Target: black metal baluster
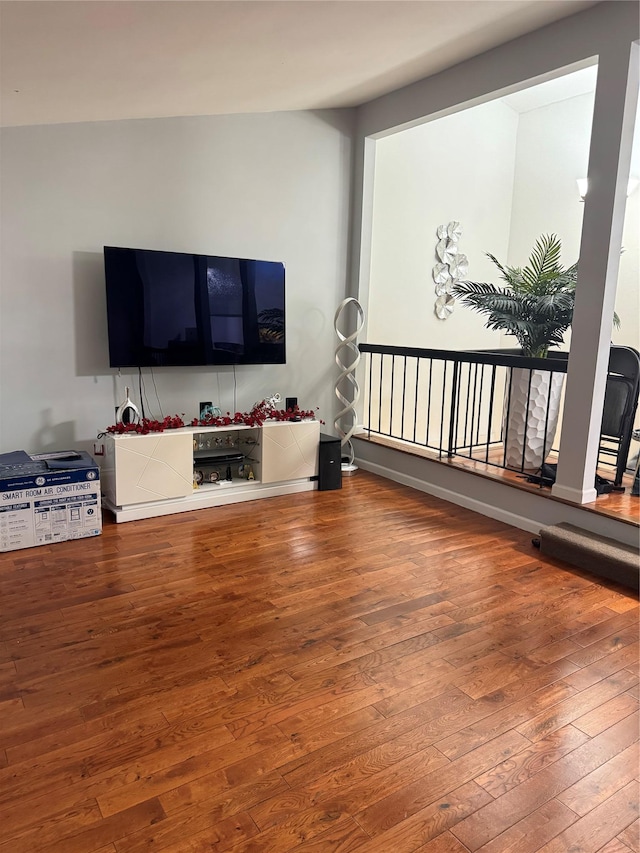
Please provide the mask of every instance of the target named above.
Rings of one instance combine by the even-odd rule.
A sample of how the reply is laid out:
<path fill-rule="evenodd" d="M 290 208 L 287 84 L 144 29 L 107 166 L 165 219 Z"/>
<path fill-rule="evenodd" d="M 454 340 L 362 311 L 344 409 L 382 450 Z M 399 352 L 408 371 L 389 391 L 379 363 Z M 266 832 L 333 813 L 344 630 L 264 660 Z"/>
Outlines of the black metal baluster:
<path fill-rule="evenodd" d="M 471 421 L 469 458 L 472 458 L 473 452 L 473 447 L 475 447 L 474 431 L 474 427 L 476 427 L 476 416 L 475 418 L 476 408 L 477 387 L 478 377 L 478 364 L 474 364 L 473 394 L 471 410 Z"/>
<path fill-rule="evenodd" d="M 419 385 L 420 359 L 416 356 L 416 373 L 415 390 L 414 413 L 413 443 L 417 443 L 417 425 L 418 405 Z"/>
<path fill-rule="evenodd" d="M 393 353 L 391 364 L 391 381 L 390 390 L 389 413 L 389 430 L 388 434 L 391 438 L 393 435 L 393 428 L 392 424 L 393 420 L 393 405 L 394 395 L 395 373 L 395 360 L 396 356 Z"/>
<path fill-rule="evenodd" d="M 403 355 L 403 368 L 402 391 L 401 420 L 400 438 L 404 440 L 404 434 L 405 428 L 404 424 L 405 416 L 406 394 L 406 381 L 407 361 L 407 357 Z"/>
<path fill-rule="evenodd" d="M 465 416 L 462 448 L 466 447 L 469 443 L 467 440 L 468 435 L 469 413 L 469 403 L 471 383 L 471 365 L 467 364 L 467 371 L 468 373 L 467 380 L 466 403 L 465 408 Z"/>
<path fill-rule="evenodd" d="M 547 447 L 548 428 L 549 422 L 551 402 L 551 393 L 553 378 L 553 371 L 549 371 L 549 382 L 546 407 L 543 440 L 543 449 L 541 466 L 544 463 L 548 454 Z"/>
<path fill-rule="evenodd" d="M 368 438 L 371 439 L 371 426 L 372 404 L 372 386 L 373 364 L 373 354 L 369 354 L 368 362 L 369 366 L 368 379 L 369 377 L 368 386 Z"/>
<path fill-rule="evenodd" d="M 509 423 L 511 407 L 512 381 L 512 369 L 508 368 L 506 376 L 508 384 L 507 399 L 507 407 L 503 419 L 501 432 L 503 441 L 503 458 L 502 467 L 507 468 L 506 462 L 507 448 L 509 427 Z"/>
<path fill-rule="evenodd" d="M 430 447 L 429 440 L 430 421 L 431 413 L 432 380 L 433 372 L 433 359 L 429 358 L 429 378 L 428 389 L 427 412 L 425 446 Z"/>
<path fill-rule="evenodd" d="M 525 427 L 520 471 L 523 472 L 525 469 L 525 458 L 527 442 L 528 422 L 528 418 L 530 402 L 531 389 L 533 369 L 529 368 L 529 376 L 527 392 L 527 398 L 525 410 Z"/>
<path fill-rule="evenodd" d="M 383 398 L 384 364 L 384 355 L 382 352 L 380 355 L 380 370 L 379 393 L 378 416 L 378 433 L 382 435 L 382 402 Z"/>
<path fill-rule="evenodd" d="M 488 463 L 489 457 L 489 447 L 491 438 L 493 410 L 495 390 L 496 372 L 496 365 L 492 365 L 492 370 L 489 407 L 487 431 L 487 438 L 485 458 L 485 462 Z"/>
<path fill-rule="evenodd" d="M 457 410 L 459 402 L 459 370 L 460 366 L 458 361 L 453 361 L 453 375 L 451 395 L 450 413 L 449 417 L 450 423 L 449 434 L 448 451 L 447 455 L 449 459 L 454 456 L 454 446 L 457 451 L 457 442 L 454 443 L 454 433 L 457 429 Z M 443 383 L 443 421 L 444 419 L 444 393 L 446 386 L 446 373 L 447 363 L 445 360 L 445 380 Z"/>

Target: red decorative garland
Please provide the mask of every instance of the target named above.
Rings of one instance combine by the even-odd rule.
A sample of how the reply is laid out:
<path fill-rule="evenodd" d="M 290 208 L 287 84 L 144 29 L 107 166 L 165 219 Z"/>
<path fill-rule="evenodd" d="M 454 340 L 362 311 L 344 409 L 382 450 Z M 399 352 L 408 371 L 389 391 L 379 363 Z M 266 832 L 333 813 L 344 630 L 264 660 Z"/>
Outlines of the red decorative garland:
<path fill-rule="evenodd" d="M 162 432 L 165 430 L 183 428 L 185 424 L 182 416 L 177 415 L 164 417 L 163 421 L 143 418 L 140 422 L 127 424 L 120 422 L 106 428 L 106 433 L 117 434 L 135 433 L 142 434 L 148 434 L 152 432 Z"/>
<path fill-rule="evenodd" d="M 233 416 L 228 412 L 224 415 L 217 416 L 207 415 L 201 419 L 195 418 L 191 421 L 190 426 L 223 427 L 234 425 L 244 425 L 250 427 L 261 426 L 266 420 L 285 421 L 296 421 L 314 419 L 316 413 L 312 410 L 300 410 L 298 406 L 287 410 L 271 408 L 263 404 L 258 404 L 248 413 L 236 412 Z M 130 433 L 145 434 L 184 427 L 185 423 L 183 419 L 184 415 L 166 416 L 163 421 L 153 420 L 144 417 L 139 423 L 118 423 L 106 428 L 106 432 L 112 434 L 126 434 Z"/>

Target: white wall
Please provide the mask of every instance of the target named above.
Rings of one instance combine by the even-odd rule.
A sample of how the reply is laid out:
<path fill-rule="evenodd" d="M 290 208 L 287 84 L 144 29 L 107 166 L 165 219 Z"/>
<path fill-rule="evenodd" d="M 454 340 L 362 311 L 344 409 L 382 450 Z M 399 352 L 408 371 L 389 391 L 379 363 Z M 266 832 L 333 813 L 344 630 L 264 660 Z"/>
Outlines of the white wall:
<path fill-rule="evenodd" d="M 588 169 L 589 143 L 593 112 L 594 92 L 557 102 L 520 114 L 518 125 L 515 178 L 508 263 L 520 266 L 525 264 L 536 241 L 543 234 L 557 233 L 562 242 L 562 263 L 568 267 L 578 259 L 584 205 L 580 201 L 576 181 L 577 177 L 585 177 Z"/>
<path fill-rule="evenodd" d="M 555 233 L 562 239 L 562 263 L 568 267 L 578 259 L 581 235 L 584 204 L 580 202 L 576 180 L 586 177 L 588 170 L 589 144 L 593 114 L 594 92 L 521 113 L 519 119 L 513 203 L 508 262 L 518 266 L 525 263 L 537 238 L 542 234 Z M 612 330 L 612 338 L 615 343 L 640 348 L 640 291 L 638 275 L 638 201 L 640 194 L 637 190 L 627 201 L 623 242 L 624 251 L 621 260 L 616 299 L 616 310 L 621 319 L 621 328 Z M 570 345 L 570 332 L 565 338 L 565 347 Z"/>
<path fill-rule="evenodd" d="M 125 383 L 138 392 L 135 372 L 120 377 L 108 365 L 102 246 L 106 244 L 276 260 L 286 262 L 288 354 L 286 366 L 237 367 L 237 394 L 232 368 L 156 368 L 153 374 L 164 414 L 185 413 L 189 419 L 196 414 L 199 400 L 211 400 L 228 409 L 246 410 L 257 400 L 278 391 L 284 396 L 297 396 L 303 408 L 320 408 L 319 416 L 330 423 L 334 407 L 333 384 L 335 380 L 333 314 L 345 291 L 352 114 L 350 110 L 150 120 L 4 129 L 1 148 L 2 224 L 0 351 L 2 409 L 0 423 L 0 451 L 91 448 L 97 432 L 114 422 L 114 407 L 123 399 Z M 159 415 L 153 384 L 146 369 L 145 382 L 152 415 Z"/>
<path fill-rule="evenodd" d="M 378 140 L 376 146 L 371 268 L 368 302 L 368 341 L 375 343 L 445 349 L 487 348 L 496 345 L 496 334 L 485 329 L 481 316 L 459 306 L 447 320 L 439 320 L 433 311 L 436 298 L 432 270 L 436 262 L 437 226 L 458 220 L 463 228 L 458 250 L 469 258 L 469 278 L 483 280 L 492 275 L 492 267 L 484 253 L 489 250 L 499 256 L 507 252 L 518 115 L 497 100 Z"/>

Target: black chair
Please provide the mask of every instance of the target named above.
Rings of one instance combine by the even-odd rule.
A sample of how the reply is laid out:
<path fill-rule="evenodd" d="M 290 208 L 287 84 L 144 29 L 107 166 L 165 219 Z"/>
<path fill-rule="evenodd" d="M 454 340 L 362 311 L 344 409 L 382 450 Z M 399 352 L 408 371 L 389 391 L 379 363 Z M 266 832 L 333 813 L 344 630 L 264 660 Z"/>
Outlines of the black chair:
<path fill-rule="evenodd" d="M 623 492 L 622 481 L 628 459 L 640 389 L 640 352 L 630 347 L 611 345 L 603 411 L 599 452 L 599 457 L 614 457 L 615 462 L 604 463 L 614 465 L 616 470 L 613 488 Z"/>

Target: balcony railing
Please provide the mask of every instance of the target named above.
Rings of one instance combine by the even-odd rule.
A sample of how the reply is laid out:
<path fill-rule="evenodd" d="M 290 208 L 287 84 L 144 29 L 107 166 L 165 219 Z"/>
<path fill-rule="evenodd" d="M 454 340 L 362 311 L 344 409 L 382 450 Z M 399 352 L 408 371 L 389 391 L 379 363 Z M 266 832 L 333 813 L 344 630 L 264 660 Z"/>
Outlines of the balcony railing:
<path fill-rule="evenodd" d="M 429 451 L 437 458 L 461 458 L 497 468 L 531 472 L 539 468 L 552 450 L 556 418 L 561 417 L 564 377 L 567 370 L 567 354 L 545 359 L 526 358 L 511 351 L 454 351 L 368 344 L 360 344 L 359 348 L 364 357 L 364 427 L 369 437 L 377 436 Z M 555 405 L 545 393 L 546 386 L 557 388 L 559 397 Z M 537 451 L 531 455 L 530 444 L 537 445 Z M 532 419 L 538 424 L 532 428 L 526 424 Z"/>

